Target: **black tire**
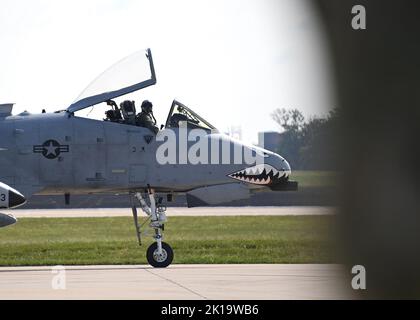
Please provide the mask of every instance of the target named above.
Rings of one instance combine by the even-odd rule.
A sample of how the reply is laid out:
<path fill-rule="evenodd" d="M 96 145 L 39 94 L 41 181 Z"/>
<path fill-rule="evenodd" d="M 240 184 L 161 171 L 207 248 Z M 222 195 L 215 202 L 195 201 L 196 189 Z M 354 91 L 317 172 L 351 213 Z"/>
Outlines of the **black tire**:
<path fill-rule="evenodd" d="M 157 251 L 157 243 L 155 242 L 151 245 L 150 245 L 147 251 L 147 255 L 146 255 L 148 263 L 152 266 L 156 268 L 165 268 L 169 266 L 172 262 L 174 256 L 172 248 L 166 243 L 162 241 L 162 250 L 164 255 L 166 255 L 163 260 L 159 259 L 156 259 L 155 255 L 155 251 Z"/>

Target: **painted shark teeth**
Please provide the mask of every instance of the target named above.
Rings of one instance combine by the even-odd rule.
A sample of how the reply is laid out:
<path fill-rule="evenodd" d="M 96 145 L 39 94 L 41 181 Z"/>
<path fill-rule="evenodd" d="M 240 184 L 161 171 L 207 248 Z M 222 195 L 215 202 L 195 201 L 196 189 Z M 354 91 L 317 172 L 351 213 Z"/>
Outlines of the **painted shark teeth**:
<path fill-rule="evenodd" d="M 274 183 L 278 180 L 287 178 L 290 172 L 283 170 L 285 169 L 278 170 L 270 165 L 266 164 L 261 164 L 256 166 L 247 168 L 233 173 L 228 175 L 230 177 L 237 180 L 244 182 L 260 185 L 268 185 Z"/>

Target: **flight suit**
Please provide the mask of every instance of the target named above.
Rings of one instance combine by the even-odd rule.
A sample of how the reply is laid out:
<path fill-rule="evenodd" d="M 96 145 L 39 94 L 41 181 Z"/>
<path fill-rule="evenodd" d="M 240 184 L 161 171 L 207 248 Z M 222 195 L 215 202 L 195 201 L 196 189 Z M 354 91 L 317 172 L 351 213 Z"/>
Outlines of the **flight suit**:
<path fill-rule="evenodd" d="M 155 127 L 155 123 L 151 115 L 148 113 L 142 111 L 141 113 L 137 115 L 136 120 L 136 125 L 139 126 L 148 128 L 156 134 L 159 132 L 159 129 L 156 125 Z"/>

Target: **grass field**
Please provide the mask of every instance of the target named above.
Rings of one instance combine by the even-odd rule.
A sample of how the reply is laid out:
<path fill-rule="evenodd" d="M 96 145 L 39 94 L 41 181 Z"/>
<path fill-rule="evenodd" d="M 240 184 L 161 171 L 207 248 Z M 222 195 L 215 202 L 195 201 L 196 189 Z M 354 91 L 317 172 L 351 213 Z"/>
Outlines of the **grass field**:
<path fill-rule="evenodd" d="M 193 264 L 208 263 L 327 263 L 332 262 L 333 245 L 329 238 L 334 229 L 334 216 L 304 216 L 290 217 L 286 216 L 260 217 L 240 216 L 242 217 L 174 217 L 166 224 L 166 241 L 171 244 L 175 252 L 174 263 L 189 263 Z M 0 230 L 0 266 L 51 265 L 123 264 L 146 264 L 145 251 L 152 240 L 147 236 L 142 247 L 137 245 L 132 219 L 125 217 L 116 218 L 23 218 L 14 226 Z"/>
<path fill-rule="evenodd" d="M 334 171 L 292 171 L 290 179 L 299 182 L 299 187 L 332 187 L 337 185 L 337 177 L 338 173 Z"/>

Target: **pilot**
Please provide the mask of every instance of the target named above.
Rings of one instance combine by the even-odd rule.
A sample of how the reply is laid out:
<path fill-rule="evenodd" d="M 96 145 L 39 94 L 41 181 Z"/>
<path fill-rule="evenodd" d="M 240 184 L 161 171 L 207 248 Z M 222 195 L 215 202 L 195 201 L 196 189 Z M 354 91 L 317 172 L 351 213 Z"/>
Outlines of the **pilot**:
<path fill-rule="evenodd" d="M 147 100 L 143 101 L 143 102 L 141 106 L 142 112 L 137 115 L 136 118 L 136 125 L 139 126 L 148 128 L 156 134 L 159 132 L 159 129 L 156 125 L 156 120 L 153 114 L 153 106 L 151 102 Z"/>

